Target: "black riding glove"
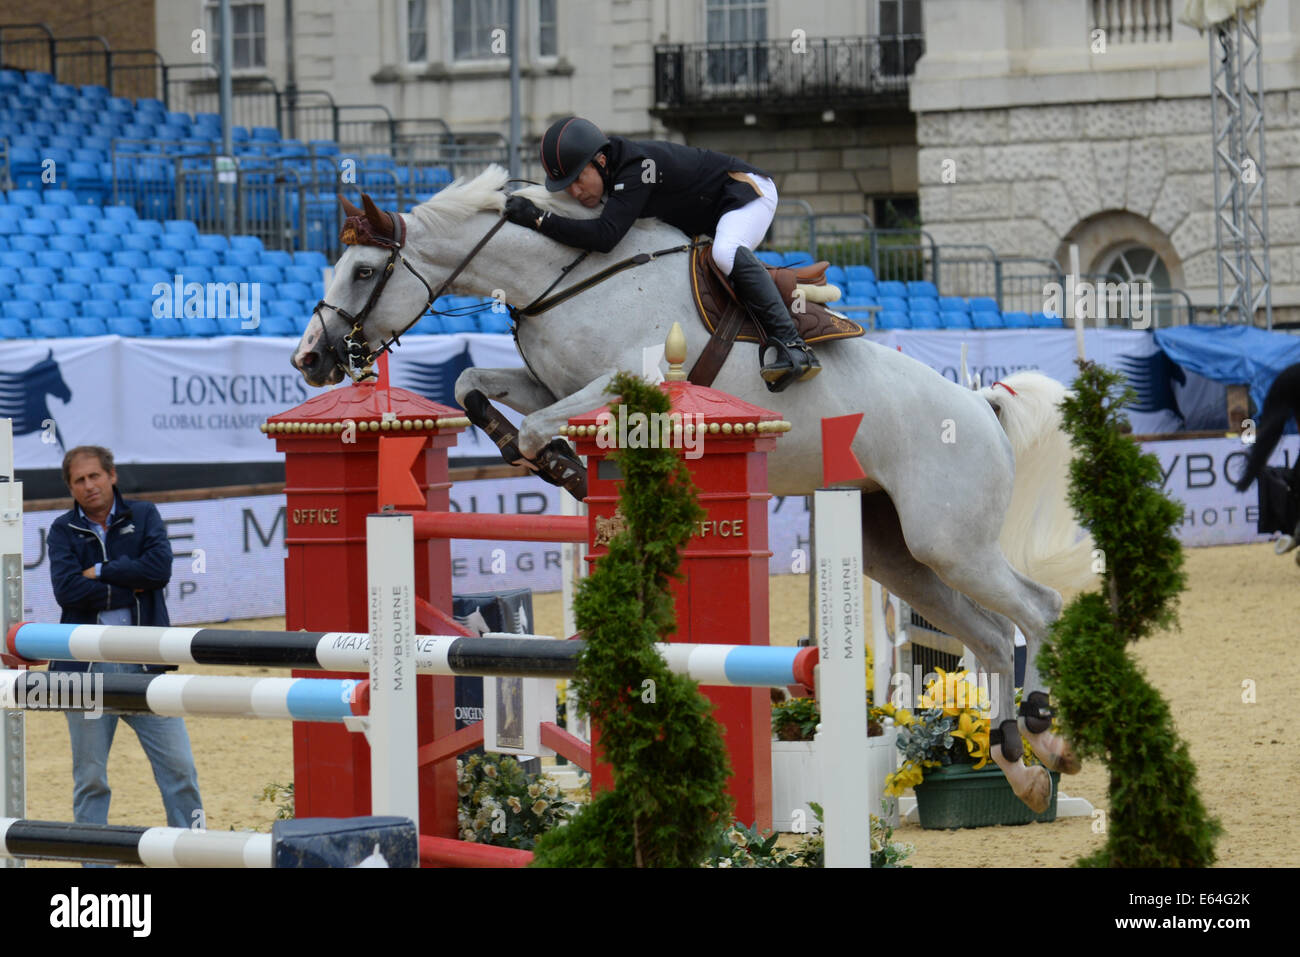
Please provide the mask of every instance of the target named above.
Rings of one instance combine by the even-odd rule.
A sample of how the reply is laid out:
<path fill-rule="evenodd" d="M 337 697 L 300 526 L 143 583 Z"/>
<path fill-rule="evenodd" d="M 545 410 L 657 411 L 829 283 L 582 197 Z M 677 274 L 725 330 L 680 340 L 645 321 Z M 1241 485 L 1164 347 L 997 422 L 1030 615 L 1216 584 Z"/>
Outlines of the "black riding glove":
<path fill-rule="evenodd" d="M 536 230 L 545 214 L 531 201 L 525 197 L 516 194 L 507 198 L 504 209 L 505 216 L 511 223 Z"/>

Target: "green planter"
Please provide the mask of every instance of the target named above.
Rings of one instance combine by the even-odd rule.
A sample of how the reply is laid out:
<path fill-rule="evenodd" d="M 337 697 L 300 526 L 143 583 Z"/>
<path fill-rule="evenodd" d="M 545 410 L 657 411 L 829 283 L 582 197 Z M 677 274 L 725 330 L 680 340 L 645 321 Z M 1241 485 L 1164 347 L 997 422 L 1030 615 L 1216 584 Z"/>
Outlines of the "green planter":
<path fill-rule="evenodd" d="M 969 828 L 999 825 L 1019 825 L 1035 822 L 1050 822 L 1056 819 L 1059 774 L 1051 772 L 1052 792 L 1048 808 L 1040 814 L 1035 814 L 1016 797 L 1000 768 L 993 764 L 976 771 L 971 764 L 955 764 L 947 767 L 926 769 L 923 781 L 914 787 L 920 824 L 925 829 L 946 829 Z"/>

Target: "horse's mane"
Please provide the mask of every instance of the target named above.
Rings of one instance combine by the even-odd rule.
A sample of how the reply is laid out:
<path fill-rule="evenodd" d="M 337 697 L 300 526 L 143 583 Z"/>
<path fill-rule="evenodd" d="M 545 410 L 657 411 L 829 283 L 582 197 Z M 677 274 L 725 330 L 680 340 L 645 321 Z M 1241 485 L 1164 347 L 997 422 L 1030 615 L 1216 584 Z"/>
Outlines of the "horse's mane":
<path fill-rule="evenodd" d="M 459 178 L 425 202 L 413 208 L 409 214 L 435 235 L 444 234 L 479 212 L 501 213 L 507 195 L 505 188 L 510 174 L 501 166 L 493 164 L 472 179 Z M 564 217 L 577 219 L 596 218 L 601 214 L 601 206 L 589 209 L 563 192 L 550 193 L 543 185 L 524 186 L 515 192 L 528 198 L 541 209 Z M 637 220 L 632 230 L 655 231 L 672 228 L 654 219 Z"/>

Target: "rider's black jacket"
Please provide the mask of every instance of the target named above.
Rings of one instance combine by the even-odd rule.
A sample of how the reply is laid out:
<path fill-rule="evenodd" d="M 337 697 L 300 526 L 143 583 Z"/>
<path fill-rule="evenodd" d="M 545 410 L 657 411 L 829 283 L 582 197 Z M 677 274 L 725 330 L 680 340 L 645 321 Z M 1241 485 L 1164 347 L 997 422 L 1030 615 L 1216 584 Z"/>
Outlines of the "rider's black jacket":
<path fill-rule="evenodd" d="M 727 175 L 731 172 L 767 175 L 763 170 L 730 155 L 662 141 L 636 141 L 611 135 L 604 172 L 606 202 L 599 218 L 586 220 L 546 215 L 538 228 L 541 233 L 567 245 L 606 253 L 615 247 L 638 217 L 656 217 L 692 236 L 714 233 L 719 217 L 752 201 L 759 195 L 748 181 Z"/>

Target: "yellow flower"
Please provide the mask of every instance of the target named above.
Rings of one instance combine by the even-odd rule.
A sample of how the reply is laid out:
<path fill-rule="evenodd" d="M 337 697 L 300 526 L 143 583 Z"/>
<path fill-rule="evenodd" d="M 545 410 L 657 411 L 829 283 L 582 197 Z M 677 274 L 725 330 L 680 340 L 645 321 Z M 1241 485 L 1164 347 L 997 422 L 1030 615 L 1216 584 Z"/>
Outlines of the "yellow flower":
<path fill-rule="evenodd" d="M 548 805 L 545 800 L 539 799 L 531 807 L 531 809 L 536 816 L 540 817 L 545 811 Z"/>

